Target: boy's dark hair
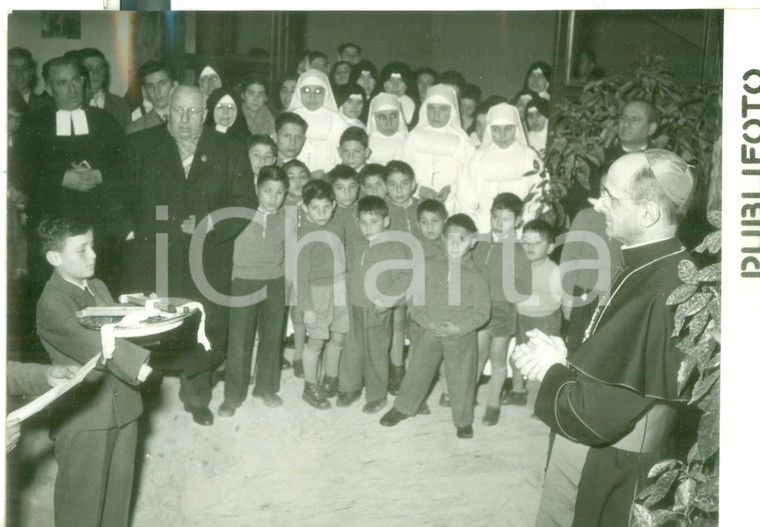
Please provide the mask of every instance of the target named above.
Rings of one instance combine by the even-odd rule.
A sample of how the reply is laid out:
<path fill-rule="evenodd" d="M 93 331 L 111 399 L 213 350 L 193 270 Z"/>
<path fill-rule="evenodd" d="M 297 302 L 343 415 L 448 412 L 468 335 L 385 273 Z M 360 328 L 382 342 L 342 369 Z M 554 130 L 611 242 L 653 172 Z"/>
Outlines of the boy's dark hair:
<path fill-rule="evenodd" d="M 482 95 L 481 89 L 477 85 L 467 83 L 463 87 L 460 95 L 460 99 L 471 99 L 475 101 L 476 105 L 480 103 Z"/>
<path fill-rule="evenodd" d="M 256 180 L 257 187 L 268 181 L 277 181 L 282 183 L 286 191 L 289 187 L 289 180 L 283 168 L 275 165 L 262 167 Z"/>
<path fill-rule="evenodd" d="M 450 70 L 440 74 L 437 80 L 437 84 L 444 84 L 457 87 L 460 94 L 466 83 L 464 76 L 458 71 Z"/>
<path fill-rule="evenodd" d="M 426 199 L 419 203 L 417 210 L 417 218 L 419 222 L 423 213 L 428 212 L 438 215 L 441 219 L 445 221 L 448 217 L 448 213 L 444 204 L 437 200 L 433 199 Z"/>
<path fill-rule="evenodd" d="M 285 163 L 282 168 L 287 172 L 289 168 L 296 167 L 303 168 L 311 178 L 311 173 L 306 165 L 301 161 L 297 159 L 292 159 Z"/>
<path fill-rule="evenodd" d="M 273 139 L 269 136 L 265 134 L 255 134 L 247 137 L 246 141 L 246 145 L 247 151 L 257 145 L 262 145 L 269 146 L 276 158 L 278 151 L 276 144 Z"/>
<path fill-rule="evenodd" d="M 308 61 L 310 65 L 313 60 L 321 58 L 327 61 L 328 59 L 327 55 L 319 51 L 315 50 L 316 51 L 310 51 L 307 55 Z"/>
<path fill-rule="evenodd" d="M 295 113 L 291 112 L 282 112 L 275 120 L 275 132 L 278 133 L 284 125 L 289 124 L 293 124 L 301 126 L 305 133 L 308 127 L 308 125 L 306 121 L 299 115 Z"/>
<path fill-rule="evenodd" d="M 363 71 L 368 71 L 373 78 L 377 79 L 377 68 L 371 61 L 363 60 L 358 63 L 354 65 L 351 71 L 349 78 L 349 83 L 356 83 L 360 77 Z"/>
<path fill-rule="evenodd" d="M 365 106 L 367 102 L 367 97 L 365 92 L 358 84 L 348 83 L 340 86 L 334 89 L 334 93 L 336 104 L 338 108 L 342 107 L 345 102 L 353 95 L 360 95 Z M 337 65 L 342 63 L 349 64 L 343 61 L 335 64 Z"/>
<path fill-rule="evenodd" d="M 365 196 L 358 201 L 357 210 L 357 216 L 360 216 L 362 213 L 379 215 L 383 218 L 387 218 L 389 215 L 389 209 L 385 200 L 377 196 Z"/>
<path fill-rule="evenodd" d="M 359 183 L 359 179 L 358 175 L 354 169 L 346 165 L 338 165 L 327 173 L 327 178 L 331 185 L 334 185 L 337 181 L 348 180 L 352 179 L 358 183 Z"/>
<path fill-rule="evenodd" d="M 522 116 L 525 118 L 530 109 L 535 108 L 541 114 L 548 119 L 550 115 L 549 110 L 549 102 L 539 97 L 538 99 L 534 99 L 528 102 L 525 109 L 525 116 Z"/>
<path fill-rule="evenodd" d="M 525 224 L 522 229 L 523 233 L 530 232 L 538 233 L 542 238 L 550 243 L 554 243 L 555 237 L 555 231 L 551 224 L 543 220 L 538 219 L 534 219 Z"/>
<path fill-rule="evenodd" d="M 355 126 L 351 126 L 344 131 L 341 136 L 339 142 L 341 146 L 346 142 L 353 141 L 359 142 L 366 149 L 369 145 L 369 140 L 367 132 L 363 129 L 359 127 Z"/>
<path fill-rule="evenodd" d="M 270 85 L 268 80 L 264 77 L 260 75 L 254 74 L 247 74 L 238 85 L 238 90 L 241 97 L 248 87 L 253 84 L 257 84 L 263 87 L 268 98 L 269 97 L 270 89 Z"/>
<path fill-rule="evenodd" d="M 412 182 L 415 182 L 415 176 L 413 168 L 407 163 L 399 160 L 391 160 L 386 166 L 383 175 L 384 180 L 387 181 L 388 177 L 393 173 L 397 172 L 409 177 Z"/>
<path fill-rule="evenodd" d="M 477 228 L 473 219 L 469 215 L 461 213 L 453 215 L 446 219 L 444 226 L 444 233 L 450 226 L 456 226 L 464 229 L 470 234 L 478 232 Z"/>
<path fill-rule="evenodd" d="M 67 239 L 76 236 L 82 235 L 92 230 L 91 224 L 79 218 L 64 216 L 49 217 L 42 220 L 37 227 L 36 230 L 40 243 L 40 249 L 43 256 L 49 251 L 55 251 L 59 252 L 63 250 Z"/>
<path fill-rule="evenodd" d="M 513 212 L 516 219 L 522 213 L 523 202 L 519 197 L 512 193 L 505 192 L 499 194 L 494 198 L 491 211 L 502 210 L 509 210 Z"/>
<path fill-rule="evenodd" d="M 168 65 L 161 61 L 151 60 L 141 65 L 138 71 L 138 77 L 140 85 L 143 85 L 147 76 L 164 70 L 171 81 L 176 81 L 177 78 L 174 72 Z"/>
<path fill-rule="evenodd" d="M 335 202 L 335 195 L 332 186 L 326 181 L 319 179 L 309 180 L 303 187 L 302 194 L 303 203 L 308 206 L 314 199 L 326 199 L 333 203 Z"/>
<path fill-rule="evenodd" d="M 356 49 L 361 54 L 362 50 L 360 46 L 352 42 L 345 42 L 338 47 L 338 54 L 342 55 L 347 48 L 352 47 Z"/>
<path fill-rule="evenodd" d="M 364 166 L 359 174 L 359 182 L 363 185 L 368 177 L 374 176 L 378 176 L 384 179 L 385 168 L 383 165 L 375 163 L 369 163 Z"/>

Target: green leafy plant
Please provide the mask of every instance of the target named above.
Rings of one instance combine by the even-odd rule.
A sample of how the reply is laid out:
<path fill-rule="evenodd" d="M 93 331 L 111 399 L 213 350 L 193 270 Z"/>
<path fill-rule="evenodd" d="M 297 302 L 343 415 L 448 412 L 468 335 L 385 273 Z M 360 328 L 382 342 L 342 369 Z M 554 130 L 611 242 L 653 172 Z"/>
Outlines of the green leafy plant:
<path fill-rule="evenodd" d="M 648 476 L 655 481 L 640 493 L 634 506 L 634 527 L 671 526 L 715 526 L 718 521 L 718 498 L 720 395 L 720 362 L 721 262 L 710 264 L 700 269 L 691 261 L 685 260 L 679 264 L 679 277 L 683 283 L 672 292 L 666 303 L 676 306 L 674 336 L 678 338 L 676 347 L 685 354 L 678 375 L 678 387 L 682 392 L 691 388 L 690 404 L 701 409 L 701 414 L 696 441 L 689 451 L 685 462 L 673 459 L 660 462 L 651 469 Z M 695 251 L 716 256 L 721 250 L 720 211 L 711 211 L 708 215 L 709 223 L 718 230 L 707 235 Z"/>

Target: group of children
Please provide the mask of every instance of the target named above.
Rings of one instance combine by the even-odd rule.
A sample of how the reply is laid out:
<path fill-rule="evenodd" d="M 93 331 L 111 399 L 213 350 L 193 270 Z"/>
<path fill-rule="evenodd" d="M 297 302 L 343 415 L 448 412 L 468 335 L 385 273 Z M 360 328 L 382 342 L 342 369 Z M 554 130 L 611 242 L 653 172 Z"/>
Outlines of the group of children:
<path fill-rule="evenodd" d="M 527 393 L 520 373 L 514 370 L 512 390 L 504 393 L 510 339 L 522 340 L 526 330 L 539 327 L 549 334 L 560 335 L 560 292 L 550 290 L 556 266 L 548 257 L 553 250 L 552 226 L 537 219 L 522 225 L 522 241 L 517 233 L 523 203 L 515 194 L 501 193 L 492 201 L 490 233 L 479 233 L 473 219 L 464 213 L 450 216 L 441 200 L 416 198 L 418 184 L 412 166 L 396 159 L 384 165 L 368 163 L 367 133 L 358 128 L 349 128 L 342 134 L 338 151 L 342 162 L 320 178 L 313 178 L 305 164 L 296 159 L 262 167 L 253 159 L 262 157 L 261 147 L 271 149 L 266 158 L 277 158 L 277 147 L 272 140 L 249 143 L 260 204 L 254 218 L 235 242 L 232 296 L 251 298 L 243 307 L 231 307 L 225 379 L 225 398 L 218 415 L 232 416 L 245 399 L 256 336 L 258 340 L 252 395 L 271 407 L 282 406 L 279 390 L 283 344 L 288 310 L 293 329 L 294 375 L 304 378 L 303 400 L 317 409 L 329 409 L 332 396 L 339 407 L 349 407 L 365 393 L 364 413 L 376 413 L 388 405 L 388 395 L 396 395 L 393 407 L 380 422 L 390 427 L 406 417 L 430 412 L 426 399 L 437 374 L 445 387 L 439 404 L 452 408 L 458 437 L 471 437 L 476 383 L 487 359 L 491 361 L 491 378 L 483 425 L 498 423 L 501 404 L 526 405 Z"/>

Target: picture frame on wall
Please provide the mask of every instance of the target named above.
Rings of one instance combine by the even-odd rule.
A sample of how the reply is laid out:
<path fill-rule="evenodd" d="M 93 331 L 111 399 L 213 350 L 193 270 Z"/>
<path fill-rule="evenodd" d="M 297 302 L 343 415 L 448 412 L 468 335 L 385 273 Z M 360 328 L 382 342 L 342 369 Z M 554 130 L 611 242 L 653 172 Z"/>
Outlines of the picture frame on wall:
<path fill-rule="evenodd" d="M 57 39 L 81 39 L 81 17 L 80 12 L 74 11 L 48 11 L 41 13 L 41 37 L 48 39 L 56 38 Z"/>

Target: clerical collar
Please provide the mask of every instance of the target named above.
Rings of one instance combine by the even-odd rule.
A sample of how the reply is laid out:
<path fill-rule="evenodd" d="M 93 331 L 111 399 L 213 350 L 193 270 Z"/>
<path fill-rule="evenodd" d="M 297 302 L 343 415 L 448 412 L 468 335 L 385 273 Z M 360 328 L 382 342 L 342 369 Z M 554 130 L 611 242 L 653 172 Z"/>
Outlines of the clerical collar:
<path fill-rule="evenodd" d="M 685 249 L 680 241 L 675 237 L 668 238 L 655 241 L 622 248 L 622 265 L 636 267 L 669 253 L 676 253 L 680 251 L 685 251 Z"/>
<path fill-rule="evenodd" d="M 75 110 L 56 110 L 56 136 L 71 136 L 73 131 L 73 135 L 79 136 L 82 135 L 88 135 L 89 131 L 86 115 L 83 109 L 79 108 Z"/>

